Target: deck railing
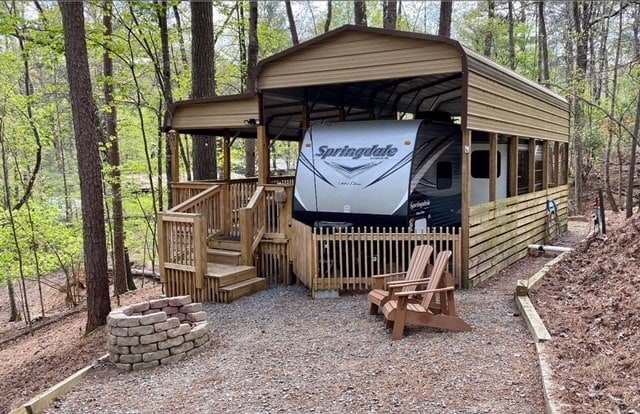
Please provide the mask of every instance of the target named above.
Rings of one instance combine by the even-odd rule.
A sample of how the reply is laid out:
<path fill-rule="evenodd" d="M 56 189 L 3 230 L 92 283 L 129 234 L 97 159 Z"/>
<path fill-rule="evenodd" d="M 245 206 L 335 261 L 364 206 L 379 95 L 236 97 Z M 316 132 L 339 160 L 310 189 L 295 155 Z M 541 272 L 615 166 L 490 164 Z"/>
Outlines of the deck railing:
<path fill-rule="evenodd" d="M 240 219 L 240 237 L 242 261 L 244 265 L 253 265 L 253 255 L 266 231 L 266 201 L 265 190 L 263 186 L 258 186 L 246 207 L 239 209 Z"/>
<path fill-rule="evenodd" d="M 433 258 L 442 250 L 452 250 L 453 254 L 448 269 L 453 273 L 456 284 L 460 285 L 461 268 L 460 229 L 446 228 L 432 228 L 425 232 L 415 233 L 403 228 L 315 229 L 293 220 L 290 255 L 293 262 L 293 269 L 299 280 L 314 292 L 321 290 L 362 290 L 371 289 L 371 275 L 405 271 L 414 248 L 421 244 L 429 244 L 434 247 Z"/>

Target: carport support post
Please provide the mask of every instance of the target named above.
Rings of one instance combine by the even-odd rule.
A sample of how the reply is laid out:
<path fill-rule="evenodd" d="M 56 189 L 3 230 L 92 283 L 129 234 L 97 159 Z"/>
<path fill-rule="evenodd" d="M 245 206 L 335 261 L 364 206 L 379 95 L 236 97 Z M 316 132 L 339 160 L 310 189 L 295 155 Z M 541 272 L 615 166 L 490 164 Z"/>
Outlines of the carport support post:
<path fill-rule="evenodd" d="M 489 138 L 490 142 L 489 163 L 489 201 L 496 201 L 496 190 L 497 172 L 498 168 L 497 163 L 497 133 L 491 133 Z"/>
<path fill-rule="evenodd" d="M 548 188 L 549 179 L 549 141 L 544 139 L 542 149 L 542 189 L 545 190 Z"/>
<path fill-rule="evenodd" d="M 270 153 L 269 142 L 267 133 L 265 125 L 258 125 L 257 128 L 258 154 L 258 184 L 261 185 L 268 184 L 270 175 L 270 161 L 269 163 Z"/>
<path fill-rule="evenodd" d="M 176 182 L 180 182 L 180 171 L 179 142 L 179 138 L 176 131 L 173 129 L 169 131 L 168 137 L 171 154 L 171 182 L 168 184 L 171 195 L 171 204 L 176 204 L 173 200 L 173 193 L 172 184 Z M 173 208 L 173 205 L 169 206 Z"/>
<path fill-rule="evenodd" d="M 509 164 L 509 197 L 514 197 L 518 195 L 518 148 L 519 140 L 517 136 L 512 136 L 511 139 L 510 149 Z"/>
<path fill-rule="evenodd" d="M 470 175 L 471 171 L 470 166 L 472 138 L 471 140 L 471 130 L 467 129 L 463 131 L 462 167 L 462 218 L 461 241 L 461 255 L 462 269 L 461 282 L 463 288 L 469 288 L 469 233 L 470 229 L 469 212 L 471 207 L 470 186 Z"/>
<path fill-rule="evenodd" d="M 558 141 L 555 141 L 554 144 L 554 153 L 553 151 L 554 157 L 554 180 L 555 186 L 559 186 L 560 184 L 560 167 L 561 169 L 560 160 L 560 145 Z"/>
<path fill-rule="evenodd" d="M 227 181 L 231 180 L 231 164 L 230 139 L 229 130 L 224 130 L 223 147 L 223 178 Z"/>
<path fill-rule="evenodd" d="M 529 153 L 528 156 L 528 192 L 530 193 L 535 191 L 535 152 L 536 150 L 535 139 L 529 137 L 528 148 Z"/>

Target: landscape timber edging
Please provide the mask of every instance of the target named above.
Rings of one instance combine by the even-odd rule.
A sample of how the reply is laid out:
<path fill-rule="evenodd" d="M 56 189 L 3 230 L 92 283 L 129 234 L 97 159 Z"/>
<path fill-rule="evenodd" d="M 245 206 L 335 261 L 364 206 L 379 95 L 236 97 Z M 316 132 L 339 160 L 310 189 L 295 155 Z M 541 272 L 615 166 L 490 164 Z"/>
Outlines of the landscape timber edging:
<path fill-rule="evenodd" d="M 552 338 L 529 298 L 529 291 L 539 286 L 548 271 L 555 265 L 571 252 L 565 252 L 548 262 L 537 272 L 531 277 L 525 280 L 518 280 L 514 297 L 516 304 L 522 315 L 534 339 L 542 381 L 543 393 L 545 401 L 545 410 L 547 414 L 559 414 L 565 411 L 563 406 L 554 395 L 557 388 L 553 380 L 553 371 L 549 363 L 549 359 L 545 342 L 551 340 Z M 591 232 L 586 236 L 585 240 L 589 239 L 595 232 Z"/>
<path fill-rule="evenodd" d="M 108 359 L 108 354 L 106 354 L 101 357 L 91 364 L 79 370 L 75 373 L 34 397 L 24 404 L 9 413 L 12 414 L 38 414 L 43 412 L 48 408 L 52 401 L 66 394 L 87 375 L 88 372 L 94 368 L 97 363 Z"/>

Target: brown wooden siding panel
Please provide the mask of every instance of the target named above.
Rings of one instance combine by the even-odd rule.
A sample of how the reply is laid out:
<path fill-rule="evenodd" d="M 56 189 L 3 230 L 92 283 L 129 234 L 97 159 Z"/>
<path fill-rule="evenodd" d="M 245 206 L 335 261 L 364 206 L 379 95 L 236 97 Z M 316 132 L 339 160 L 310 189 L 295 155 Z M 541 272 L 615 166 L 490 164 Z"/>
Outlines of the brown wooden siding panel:
<path fill-rule="evenodd" d="M 526 194 L 472 207 L 470 211 L 469 252 L 469 261 L 468 265 L 470 285 L 475 286 L 481 281 L 493 276 L 510 264 L 527 255 L 527 245 L 544 241 L 546 220 L 546 199 L 552 199 L 558 201 L 561 227 L 566 228 L 568 213 L 568 187 L 564 185 L 550 189 Z"/>
<path fill-rule="evenodd" d="M 254 100 L 231 101 L 221 102 L 201 103 L 186 105 L 176 108 L 172 121 L 172 127 L 177 130 L 184 130 L 202 128 L 225 128 L 244 127 L 247 119 L 259 119 L 258 98 Z"/>
<path fill-rule="evenodd" d="M 389 79 L 434 74 L 461 72 L 461 58 L 459 52 L 452 46 L 446 44 L 362 33 L 345 33 L 340 36 L 309 47 L 289 56 L 270 62 L 262 68 L 258 82 L 259 88 L 264 89 L 307 85 L 328 84 L 381 79 Z"/>
<path fill-rule="evenodd" d="M 534 98 L 517 90 L 511 89 L 497 82 L 488 79 L 474 72 L 469 72 L 469 78 L 468 127 L 471 129 L 543 139 L 551 139 L 563 142 L 568 142 L 569 129 L 568 112 Z"/>

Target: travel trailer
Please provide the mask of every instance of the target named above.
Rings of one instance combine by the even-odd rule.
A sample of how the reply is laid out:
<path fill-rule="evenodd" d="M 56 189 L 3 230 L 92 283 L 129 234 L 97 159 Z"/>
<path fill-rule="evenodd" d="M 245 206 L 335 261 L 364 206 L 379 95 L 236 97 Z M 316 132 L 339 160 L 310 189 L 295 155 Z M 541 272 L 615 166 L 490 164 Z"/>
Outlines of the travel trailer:
<path fill-rule="evenodd" d="M 310 127 L 303 140 L 297 168 L 294 204 L 294 218 L 309 225 L 321 222 L 345 222 L 357 226 L 388 226 L 408 227 L 417 232 L 433 226 L 459 226 L 461 222 L 461 139 L 460 126 L 451 122 L 424 120 L 399 121 L 391 120 L 379 120 L 320 124 Z M 473 146 L 472 163 L 472 205 L 488 201 L 489 169 L 488 144 L 478 143 Z M 498 198 L 506 197 L 507 186 L 506 175 L 507 165 L 507 144 L 499 147 Z"/>

